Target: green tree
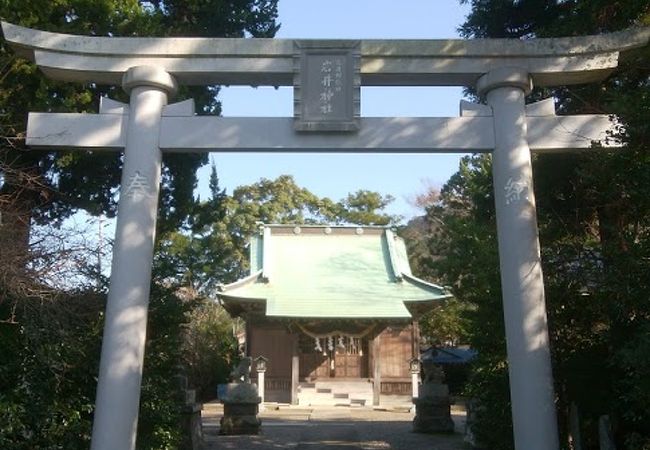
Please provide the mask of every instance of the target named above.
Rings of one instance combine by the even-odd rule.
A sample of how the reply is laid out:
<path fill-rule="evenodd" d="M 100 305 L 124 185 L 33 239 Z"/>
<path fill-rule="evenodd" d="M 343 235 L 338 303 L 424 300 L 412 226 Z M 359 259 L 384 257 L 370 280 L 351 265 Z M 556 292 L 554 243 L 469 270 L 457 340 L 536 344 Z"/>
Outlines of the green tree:
<path fill-rule="evenodd" d="M 0 252 L 4 256 L 0 272 L 0 374 L 0 448 L 25 449 L 88 448 L 102 328 L 104 293 L 73 285 L 48 287 L 42 278 L 33 277 L 35 262 L 51 268 L 64 267 L 70 263 L 53 252 L 45 256 L 35 254 L 30 243 L 30 226 L 56 227 L 76 209 L 113 216 L 116 209 L 116 193 L 120 177 L 121 159 L 119 155 L 29 151 L 24 146 L 27 111 L 96 112 L 100 96 L 107 95 L 118 100 L 127 101 L 119 86 L 78 85 L 47 80 L 32 64 L 16 56 L 2 40 L 0 51 Z M 248 37 L 271 37 L 278 28 L 276 0 L 195 1 L 189 0 L 142 1 L 130 0 L 63 0 L 54 2 L 43 0 L 7 0 L 0 2 L 1 19 L 32 28 L 66 33 L 105 36 L 162 36 L 177 35 Z M 185 300 L 164 269 L 172 265 L 158 257 L 151 296 L 137 448 L 145 449 L 176 449 L 180 440 L 178 387 L 174 380 L 181 358 L 182 330 L 198 302 Z M 186 224 L 194 206 L 192 197 L 196 181 L 195 170 L 207 160 L 201 155 L 165 155 L 158 236 L 162 242 L 181 224 Z M 201 113 L 219 114 L 218 87 L 182 89 L 179 97 L 194 97 Z"/>
<path fill-rule="evenodd" d="M 120 87 L 56 82 L 46 79 L 34 65 L 18 57 L 2 42 L 0 49 L 0 76 L 3 82 L 0 91 L 0 174 L 0 209 L 4 222 L 0 229 L 0 244 L 27 246 L 31 222 L 56 224 L 76 210 L 83 209 L 93 214 L 115 215 L 116 209 L 116 191 L 120 178 L 121 157 L 116 154 L 88 154 L 81 152 L 28 152 L 24 145 L 27 111 L 93 112 L 97 110 L 100 96 L 110 96 L 119 100 L 127 100 Z M 194 0 L 139 1 L 135 0 L 66 0 L 54 2 L 46 0 L 6 0 L 0 3 L 0 17 L 15 24 L 50 31 L 101 36 L 175 36 L 272 37 L 277 30 L 277 0 L 198 1 Z M 204 154 L 164 155 L 164 164 L 159 227 L 163 230 L 173 229 L 186 216 L 196 182 L 196 169 L 207 161 Z M 218 87 L 182 88 L 180 98 L 190 96 L 195 99 L 200 112 L 218 114 L 221 107 L 217 99 Z"/>
<path fill-rule="evenodd" d="M 137 449 L 164 449 L 173 450 L 178 449 L 183 438 L 183 431 L 180 425 L 180 414 L 184 401 L 184 393 L 180 391 L 180 387 L 177 378 L 181 373 L 179 366 L 183 361 L 184 328 L 188 326 L 189 316 L 194 308 L 194 303 L 182 297 L 177 289 L 157 280 L 152 285 L 152 293 L 150 302 L 144 363 L 138 424 Z"/>
<path fill-rule="evenodd" d="M 327 197 L 320 198 L 305 188 L 298 186 L 292 176 L 283 175 L 273 180 L 263 179 L 251 185 L 237 187 L 228 203 L 228 231 L 234 242 L 234 247 L 239 250 L 236 258 L 242 268 L 246 270 L 248 256 L 245 249 L 250 236 L 257 231 L 259 221 L 269 224 L 280 223 L 311 224 L 343 224 L 374 225 L 395 223 L 399 219 L 384 212 L 392 200 L 390 196 L 383 197 L 380 193 L 360 190 L 335 203 Z"/>
<path fill-rule="evenodd" d="M 450 286 L 453 294 L 459 303 L 457 314 L 437 317 L 432 323 L 423 323 L 423 329 L 435 333 L 434 327 L 445 320 L 461 324 L 465 339 L 479 354 L 473 365 L 475 370 L 465 393 L 485 406 L 476 411 L 478 421 L 473 427 L 477 440 L 488 448 L 498 450 L 512 448 L 509 438 L 512 434 L 508 387 L 504 323 L 501 306 L 501 293 L 498 266 L 498 254 L 496 238 L 496 223 L 493 200 L 490 157 L 485 155 L 475 155 L 462 158 L 458 170 L 443 187 L 438 201 L 427 208 L 426 220 L 435 231 L 428 238 L 428 253 L 420 262 L 425 277 L 438 280 Z"/>
<path fill-rule="evenodd" d="M 173 232 L 167 233 L 160 239 L 155 259 L 157 269 L 163 277 L 179 286 L 183 286 L 201 295 L 215 290 L 218 284 L 236 280 L 239 274 L 236 264 L 233 242 L 228 232 L 226 219 L 229 197 L 219 186 L 216 165 L 211 166 L 210 185 L 211 197 L 206 201 L 195 200 L 191 213 L 188 217 L 184 226 Z"/>
<path fill-rule="evenodd" d="M 451 298 L 442 305 L 424 314 L 419 320 L 420 330 L 422 338 L 428 345 L 441 346 L 455 346 L 467 343 L 468 327 L 466 316 L 470 307 L 467 303 L 456 298 Z"/>
<path fill-rule="evenodd" d="M 439 211 L 442 204 L 441 192 L 436 188 L 429 186 L 425 191 L 415 196 L 413 204 L 429 214 L 411 219 L 405 226 L 399 228 L 399 233 L 404 239 L 407 247 L 411 269 L 417 276 L 435 283 L 440 283 L 439 273 L 434 268 L 435 262 L 440 260 L 440 256 L 437 252 L 446 250 L 435 244 L 439 241 L 444 223 L 433 211 Z M 468 335 L 467 310 L 473 306 L 462 299 L 454 297 L 419 318 L 419 323 L 422 341 L 429 345 L 442 346 L 467 344 Z M 445 192 L 445 200 L 449 200 L 449 193 Z"/>
<path fill-rule="evenodd" d="M 192 386 L 197 392 L 197 399 L 202 402 L 216 398 L 216 384 L 225 382 L 228 378 L 231 370 L 238 356 L 238 344 L 233 333 L 234 322 L 229 316 L 225 309 L 211 300 L 203 300 L 199 306 L 191 311 L 188 324 L 186 328 L 182 350 L 184 363 L 187 368 L 188 379 Z"/>
<path fill-rule="evenodd" d="M 561 432 L 566 435 L 567 411 L 571 403 L 577 404 L 581 413 L 585 449 L 597 447 L 597 418 L 605 413 L 614 417 L 616 442 L 622 449 L 650 448 L 650 416 L 640 403 L 647 401 L 650 390 L 642 380 L 650 376 L 647 346 L 649 307 L 647 300 L 650 211 L 648 196 L 650 190 L 648 141 L 647 112 L 650 105 L 648 82 L 649 49 L 641 49 L 621 60 L 619 72 L 601 84 L 537 90 L 530 98 L 554 96 L 560 113 L 616 113 L 624 126 L 617 132 L 626 144 L 622 150 L 610 153 L 601 151 L 586 155 L 538 155 L 533 162 L 554 371 Z M 477 433 L 482 443 L 490 448 L 511 448 L 510 435 L 511 423 L 508 398 L 506 361 L 494 229 L 489 157 L 474 157 L 465 161 L 443 190 L 441 208 L 428 211 L 444 223 L 441 235 L 432 237 L 431 246 L 441 246 L 442 259 L 431 266 L 452 285 L 458 298 L 477 304 L 470 314 L 470 342 L 480 353 L 469 392 L 481 400 Z M 648 24 L 650 1 L 548 0 L 525 0 L 519 1 L 473 0 L 471 12 L 460 31 L 467 37 L 545 37 L 614 31 L 637 24 Z"/>
<path fill-rule="evenodd" d="M 389 195 L 383 196 L 379 193 L 366 190 L 359 190 L 352 193 L 338 203 L 341 218 L 344 222 L 356 224 L 373 225 L 387 225 L 391 223 L 397 223 L 401 218 L 388 215 L 380 212 L 395 199 Z"/>
<path fill-rule="evenodd" d="M 0 408 L 3 412 L 0 416 L 0 447 L 14 450 L 49 449 L 83 449 L 88 447 L 95 393 L 95 379 L 98 369 L 98 354 L 100 349 L 102 296 L 88 294 L 84 295 L 46 292 L 41 285 L 38 295 L 32 295 L 21 298 L 20 309 L 14 312 L 14 320 L 0 324 Z"/>

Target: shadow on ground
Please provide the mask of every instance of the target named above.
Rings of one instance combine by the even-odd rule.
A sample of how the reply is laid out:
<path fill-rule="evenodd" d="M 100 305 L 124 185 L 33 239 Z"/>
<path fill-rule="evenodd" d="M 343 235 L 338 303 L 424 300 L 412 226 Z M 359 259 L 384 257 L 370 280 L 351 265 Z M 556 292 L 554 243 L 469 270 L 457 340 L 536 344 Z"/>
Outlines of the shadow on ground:
<path fill-rule="evenodd" d="M 272 449 L 317 450 L 397 450 L 416 449 L 451 450 L 464 450 L 469 448 L 464 444 L 461 432 L 464 426 L 464 413 L 455 411 L 454 418 L 458 432 L 454 434 L 441 434 L 437 435 L 412 433 L 412 414 L 407 412 L 385 411 L 378 411 L 367 408 L 360 409 L 348 408 L 283 408 L 268 410 L 261 414 L 262 424 L 262 434 L 255 436 L 218 436 L 219 422 L 222 412 L 217 404 L 207 404 L 203 411 L 203 430 L 206 450 L 239 449 L 261 450 Z"/>

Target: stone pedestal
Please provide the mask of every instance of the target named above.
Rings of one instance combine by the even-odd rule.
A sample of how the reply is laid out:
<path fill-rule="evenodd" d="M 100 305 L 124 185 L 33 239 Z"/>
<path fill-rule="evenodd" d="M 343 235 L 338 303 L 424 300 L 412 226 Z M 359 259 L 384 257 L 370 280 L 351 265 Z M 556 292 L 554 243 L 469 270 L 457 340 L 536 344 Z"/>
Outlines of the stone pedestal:
<path fill-rule="evenodd" d="M 183 438 L 181 448 L 191 450 L 200 450 L 203 446 L 203 439 L 201 423 L 201 413 L 202 405 L 198 403 L 186 404 L 181 413 L 181 425 L 183 429 Z"/>
<path fill-rule="evenodd" d="M 451 418 L 450 406 L 451 404 L 449 393 L 448 386 L 443 384 L 423 384 L 420 389 L 420 396 L 414 399 L 416 410 L 416 415 L 413 421 L 413 431 L 420 433 L 454 433 L 454 424 Z"/>
<path fill-rule="evenodd" d="M 201 450 L 203 447 L 203 441 L 201 415 L 202 404 L 196 402 L 196 391 L 192 389 L 188 389 L 188 382 L 187 377 L 183 375 L 184 371 L 179 365 L 180 374 L 176 376 L 180 389 L 180 399 L 184 405 L 181 408 L 181 417 L 182 439 L 180 448 L 190 450 Z"/>
<path fill-rule="evenodd" d="M 261 424 L 261 420 L 257 417 L 261 400 L 258 394 L 257 386 L 255 384 L 241 383 L 229 383 L 226 387 L 225 392 L 221 400 L 224 406 L 224 414 L 220 422 L 220 429 L 219 434 L 224 435 L 259 434 Z"/>

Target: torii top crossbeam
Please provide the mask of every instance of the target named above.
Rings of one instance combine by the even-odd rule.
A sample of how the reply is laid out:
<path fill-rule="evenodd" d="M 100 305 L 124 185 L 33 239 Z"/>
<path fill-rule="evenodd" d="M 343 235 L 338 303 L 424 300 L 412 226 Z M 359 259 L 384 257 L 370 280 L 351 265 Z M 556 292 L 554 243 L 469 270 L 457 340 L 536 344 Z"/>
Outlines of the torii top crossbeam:
<path fill-rule="evenodd" d="M 2 26 L 5 38 L 19 54 L 33 60 L 47 76 L 66 81 L 103 83 L 120 85 L 129 69 L 141 66 L 154 67 L 166 73 L 177 84 L 295 85 L 298 71 L 296 46 L 317 43 L 322 47 L 342 47 L 358 44 L 360 85 L 431 86 L 456 85 L 474 86 L 484 74 L 506 67 L 522 68 L 535 86 L 546 86 L 593 82 L 604 78 L 617 67 L 621 52 L 645 45 L 650 38 L 650 28 L 639 28 L 605 35 L 565 38 L 520 40 L 512 39 L 446 40 L 365 40 L 361 41 L 206 38 L 148 38 L 76 36 L 34 30 L 3 22 Z M 238 118 L 193 117 L 193 106 L 188 103 L 166 106 L 158 146 L 163 152 L 238 151 L 366 151 L 380 152 L 491 151 L 495 143 L 490 109 L 463 103 L 460 118 L 362 118 L 358 134 L 295 134 L 293 118 Z M 27 144 L 33 147 L 107 149 L 121 151 L 125 146 L 128 107 L 103 99 L 99 115 L 30 114 Z M 529 147 L 534 151 L 546 152 L 590 147 L 592 141 L 604 142 L 609 125 L 608 116 L 556 116 L 550 99 L 544 104 L 527 106 Z M 500 79 L 496 84 L 512 82 Z M 261 132 L 250 133 L 250 128 Z"/>
<path fill-rule="evenodd" d="M 120 84 L 124 73 L 131 67 L 146 65 L 160 67 L 175 77 L 179 84 L 194 85 L 222 84 L 226 85 L 287 86 L 294 84 L 294 39 L 198 38 L 150 38 L 77 36 L 34 30 L 3 22 L 2 27 L 5 38 L 19 54 L 35 62 L 48 77 L 68 81 Z M 441 40 L 360 40 L 361 66 L 361 85 L 370 86 L 473 86 L 482 75 L 498 68 L 509 66 L 526 69 L 537 87 L 588 83 L 603 79 L 615 69 L 621 52 L 646 45 L 650 37 L 650 28 L 638 28 L 604 35 L 524 40 L 509 39 Z M 351 41 L 327 41 L 337 46 Z"/>

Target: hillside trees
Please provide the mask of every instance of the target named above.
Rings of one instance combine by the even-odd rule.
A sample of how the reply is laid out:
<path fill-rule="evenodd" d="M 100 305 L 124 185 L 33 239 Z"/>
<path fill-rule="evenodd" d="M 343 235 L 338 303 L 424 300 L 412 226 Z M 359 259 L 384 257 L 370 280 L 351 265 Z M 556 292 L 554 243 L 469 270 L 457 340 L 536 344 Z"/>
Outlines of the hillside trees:
<path fill-rule="evenodd" d="M 441 279 L 437 265 L 447 250 L 440 245 L 441 233 L 445 224 L 436 212 L 440 211 L 443 198 L 448 199 L 449 195 L 448 188 L 442 191 L 432 185 L 428 185 L 413 197 L 412 204 L 426 214 L 412 218 L 405 226 L 400 227 L 399 233 L 404 239 L 407 247 L 411 269 L 418 276 L 435 283 L 440 283 Z M 449 299 L 439 306 L 420 317 L 419 322 L 422 344 L 436 346 L 454 346 L 468 344 L 468 322 L 467 317 L 468 309 L 472 309 L 472 304 L 466 300 L 457 296 Z M 461 167 L 467 164 L 467 160 L 463 160 Z"/>
<path fill-rule="evenodd" d="M 618 132 L 626 146 L 614 152 L 596 151 L 592 153 L 536 156 L 533 164 L 554 371 L 560 427 L 566 441 L 568 409 L 572 403 L 579 407 L 585 448 L 597 448 L 597 419 L 604 414 L 612 416 L 617 446 L 629 449 L 650 448 L 650 416 L 639 402 L 647 402 L 650 390 L 645 380 L 650 376 L 648 280 L 650 269 L 650 203 L 650 161 L 647 116 L 650 106 L 649 67 L 650 55 L 647 47 L 627 55 L 620 63 L 620 71 L 600 84 L 537 90 L 532 98 L 554 96 L 559 113 L 617 113 L 622 125 Z M 432 264 L 433 271 L 454 286 L 455 295 L 476 305 L 476 310 L 469 310 L 471 344 L 480 352 L 470 391 L 481 403 L 476 431 L 479 439 L 487 448 L 512 448 L 512 443 L 504 440 L 511 432 L 502 313 L 489 156 L 467 157 L 442 191 L 440 203 L 428 209 L 428 218 L 442 223 L 441 232 L 429 241 L 445 257 Z M 467 37 L 514 37 L 523 38 L 575 35 L 614 31 L 630 26 L 649 23 L 649 1 L 547 0 L 502 1 L 473 0 L 472 11 L 460 31 Z"/>

